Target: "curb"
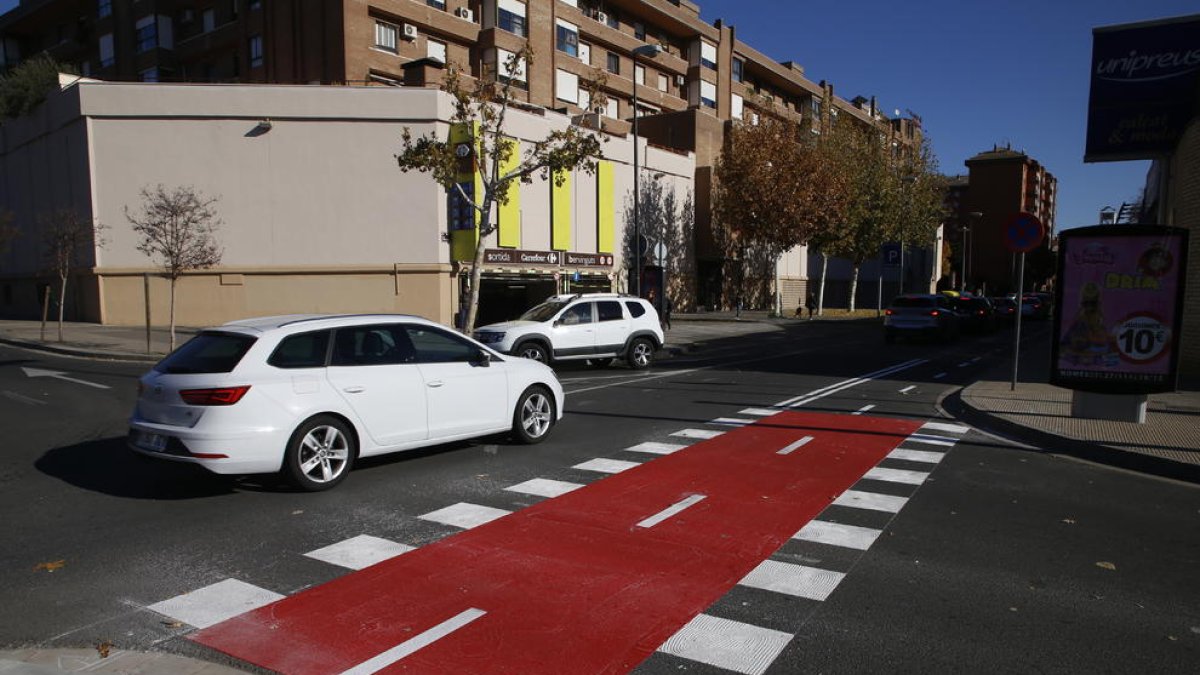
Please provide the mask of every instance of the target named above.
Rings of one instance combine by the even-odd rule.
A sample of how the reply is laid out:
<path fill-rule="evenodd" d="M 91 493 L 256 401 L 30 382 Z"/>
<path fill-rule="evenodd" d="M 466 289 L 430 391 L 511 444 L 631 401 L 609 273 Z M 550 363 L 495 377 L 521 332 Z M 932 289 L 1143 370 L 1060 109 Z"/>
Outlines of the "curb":
<path fill-rule="evenodd" d="M 162 359 L 164 355 L 147 355 L 90 350 L 15 339 L 0 335 L 0 344 L 36 351 L 46 352 L 59 355 L 103 360 L 127 362 L 155 363 Z"/>
<path fill-rule="evenodd" d="M 998 434 L 1032 446 L 1042 453 L 1067 456 L 1097 464 L 1190 483 L 1200 484 L 1200 465 L 1193 465 L 1127 451 L 1097 443 L 1080 440 L 1054 434 L 1029 427 L 1002 418 L 979 409 L 966 402 L 961 395 L 965 388 L 960 388 L 938 400 L 938 406 L 954 417 L 982 430 Z"/>

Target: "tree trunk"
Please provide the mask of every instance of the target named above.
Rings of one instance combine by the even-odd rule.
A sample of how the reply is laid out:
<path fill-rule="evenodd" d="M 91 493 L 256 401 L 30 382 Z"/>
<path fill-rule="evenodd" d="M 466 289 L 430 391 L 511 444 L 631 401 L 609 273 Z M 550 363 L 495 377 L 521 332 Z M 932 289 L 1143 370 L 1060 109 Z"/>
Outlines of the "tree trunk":
<path fill-rule="evenodd" d="M 485 232 L 490 235 L 490 213 L 492 201 L 490 196 L 485 198 L 483 205 L 483 213 L 478 229 L 479 234 L 471 274 L 471 280 L 468 304 L 468 309 L 462 330 L 465 335 L 472 335 L 477 317 L 482 269 L 486 251 Z"/>
<path fill-rule="evenodd" d="M 177 278 L 173 276 L 170 279 L 170 297 L 169 324 L 170 332 L 169 351 L 173 352 L 176 345 L 176 323 L 175 315 L 176 293 L 176 286 Z"/>
<path fill-rule="evenodd" d="M 818 295 L 817 310 L 817 316 L 823 316 L 823 306 L 828 262 L 829 256 L 822 252 L 822 269 Z"/>
<path fill-rule="evenodd" d="M 849 310 L 851 314 L 855 311 L 856 303 L 856 292 L 860 269 L 860 265 L 856 262 L 853 266 L 852 278 L 850 286 L 849 305 Z"/>
<path fill-rule="evenodd" d="M 65 304 L 65 294 L 67 285 L 68 273 L 62 273 L 60 276 L 60 294 L 58 300 L 58 342 L 64 342 L 63 327 Z"/>

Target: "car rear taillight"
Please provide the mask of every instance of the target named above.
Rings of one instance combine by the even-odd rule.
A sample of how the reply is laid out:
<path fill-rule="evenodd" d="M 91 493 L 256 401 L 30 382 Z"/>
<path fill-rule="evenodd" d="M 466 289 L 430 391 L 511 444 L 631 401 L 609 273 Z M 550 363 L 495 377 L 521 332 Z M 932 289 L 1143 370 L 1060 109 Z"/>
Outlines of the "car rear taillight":
<path fill-rule="evenodd" d="M 985 315 L 985 311 L 983 310 L 978 310 L 976 315 L 983 316 Z"/>
<path fill-rule="evenodd" d="M 223 406 L 236 404 L 249 391 L 250 386 L 181 390 L 179 393 L 182 400 L 189 405 L 208 406 Z"/>
<path fill-rule="evenodd" d="M 889 316 L 893 315 L 894 313 L 892 309 L 889 308 L 885 310 L 885 314 Z"/>
<path fill-rule="evenodd" d="M 938 317 L 940 314 L 939 310 L 933 310 L 928 314 L 932 317 Z"/>

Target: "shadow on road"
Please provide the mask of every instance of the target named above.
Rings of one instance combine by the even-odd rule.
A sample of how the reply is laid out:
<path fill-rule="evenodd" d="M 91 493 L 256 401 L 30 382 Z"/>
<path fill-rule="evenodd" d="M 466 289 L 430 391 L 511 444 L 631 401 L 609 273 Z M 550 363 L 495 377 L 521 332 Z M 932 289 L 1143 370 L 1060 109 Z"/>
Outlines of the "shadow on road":
<path fill-rule="evenodd" d="M 202 498 L 228 494 L 244 487 L 240 481 L 215 475 L 195 465 L 142 458 L 127 448 L 124 436 L 87 441 L 74 445 L 51 449 L 35 462 L 35 467 L 43 473 L 79 488 L 123 498 L 161 500 L 181 500 Z"/>

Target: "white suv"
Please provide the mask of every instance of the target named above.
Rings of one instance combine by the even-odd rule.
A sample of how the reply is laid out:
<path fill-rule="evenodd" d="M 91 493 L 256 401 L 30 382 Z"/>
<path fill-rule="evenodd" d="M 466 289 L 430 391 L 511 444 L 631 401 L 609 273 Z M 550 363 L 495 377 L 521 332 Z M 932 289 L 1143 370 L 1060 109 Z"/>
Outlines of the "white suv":
<path fill-rule="evenodd" d="M 664 338 L 657 312 L 648 301 L 634 296 L 614 293 L 593 293 L 554 296 L 526 312 L 517 320 L 480 327 L 473 333 L 476 340 L 501 352 L 548 363 L 553 361 L 588 360 L 599 366 L 607 365 L 615 358 L 624 358 L 632 369 L 646 369 L 653 363 L 655 352 L 663 346 Z"/>
<path fill-rule="evenodd" d="M 564 393 L 553 371 L 544 365 L 501 355 L 455 332 L 416 316 L 388 315 L 327 316 L 294 315 L 238 321 L 203 331 L 140 377 L 138 401 L 130 421 L 129 445 L 139 453 L 163 459 L 193 463 L 219 474 L 282 472 L 303 490 L 327 490 L 343 480 L 357 458 L 510 431 L 519 442 L 536 443 L 544 439 L 563 414 Z"/>

